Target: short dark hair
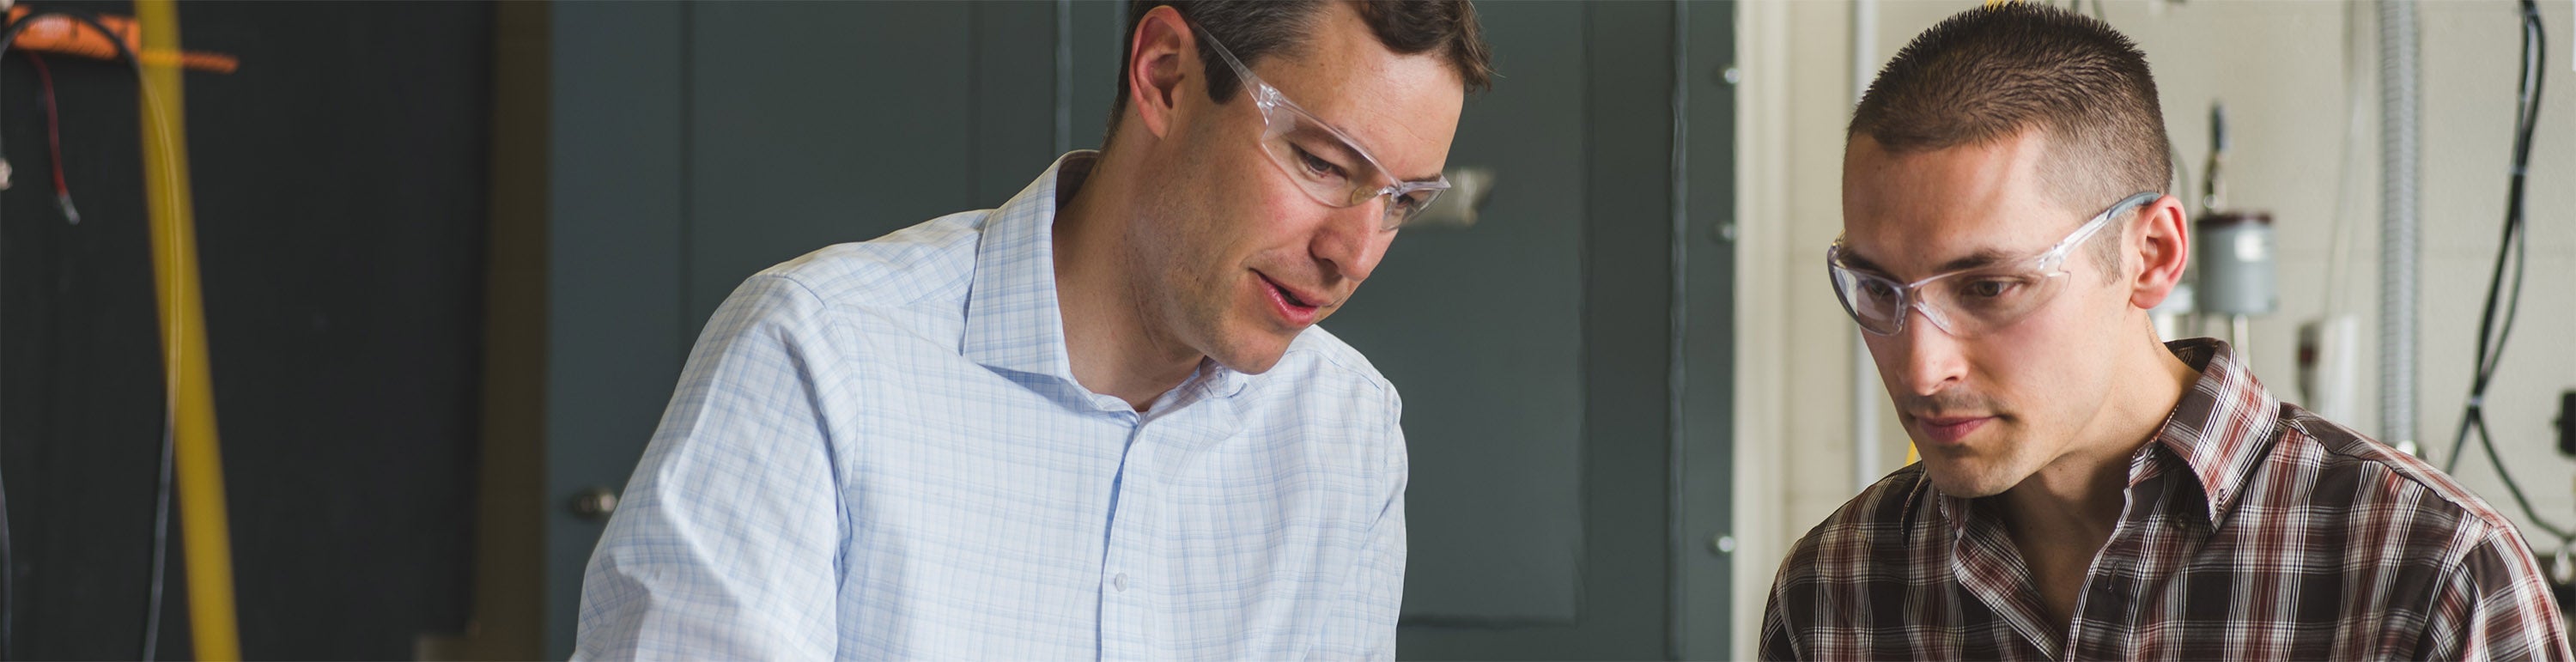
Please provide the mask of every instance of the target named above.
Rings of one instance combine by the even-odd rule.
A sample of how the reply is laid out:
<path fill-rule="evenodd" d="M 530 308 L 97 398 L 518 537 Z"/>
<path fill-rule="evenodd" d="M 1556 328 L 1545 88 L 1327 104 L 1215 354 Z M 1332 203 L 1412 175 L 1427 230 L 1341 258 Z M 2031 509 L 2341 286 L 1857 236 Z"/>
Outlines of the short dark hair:
<path fill-rule="evenodd" d="M 2102 21 L 2056 7 L 2009 2 L 1972 9 L 1949 17 L 1915 38 L 1884 67 L 1855 109 L 1846 139 L 1868 136 L 1890 153 L 1923 152 L 2004 140 L 2035 128 L 2048 138 L 2044 183 L 2059 204 L 2089 211 L 2141 191 L 2164 191 L 2170 182 L 2171 158 L 2157 90 L 2144 54 L 2133 42 Z M 2121 228 L 2115 225 L 2096 249 L 2107 265 L 2118 266 Z"/>
<path fill-rule="evenodd" d="M 1110 112 L 1109 135 L 1114 136 L 1131 90 L 1126 70 L 1132 66 L 1134 33 L 1146 14 L 1158 6 L 1171 6 L 1190 22 L 1215 37 L 1249 68 L 1267 55 L 1299 52 L 1316 15 L 1330 0 L 1130 0 L 1116 93 Z M 1492 75 L 1490 49 L 1482 37 L 1475 8 L 1466 0 L 1361 0 L 1352 5 L 1380 43 L 1404 56 L 1439 50 L 1470 91 L 1488 89 Z M 1203 39 L 1198 47 L 1200 61 L 1207 63 L 1207 88 L 1212 101 L 1222 103 L 1234 94 L 1242 83 Z"/>

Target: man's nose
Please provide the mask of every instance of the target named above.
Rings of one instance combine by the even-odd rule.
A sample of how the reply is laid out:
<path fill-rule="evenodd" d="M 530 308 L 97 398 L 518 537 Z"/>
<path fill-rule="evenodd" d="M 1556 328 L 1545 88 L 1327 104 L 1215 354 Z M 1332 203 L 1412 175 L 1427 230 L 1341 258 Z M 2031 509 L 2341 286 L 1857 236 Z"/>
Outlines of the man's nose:
<path fill-rule="evenodd" d="M 1383 215 L 1388 200 L 1384 195 L 1364 203 L 1346 208 L 1331 209 L 1317 230 L 1310 246 L 1311 255 L 1324 265 L 1327 274 L 1354 282 L 1365 281 L 1383 256 L 1393 233 L 1382 229 Z"/>
<path fill-rule="evenodd" d="M 1929 395 L 1938 392 L 1963 379 L 1965 363 L 1958 339 L 1936 324 L 1922 309 L 1909 307 L 1906 312 L 1908 318 L 1892 344 L 1901 354 L 1893 364 L 1903 372 L 1893 381 L 1914 395 Z"/>

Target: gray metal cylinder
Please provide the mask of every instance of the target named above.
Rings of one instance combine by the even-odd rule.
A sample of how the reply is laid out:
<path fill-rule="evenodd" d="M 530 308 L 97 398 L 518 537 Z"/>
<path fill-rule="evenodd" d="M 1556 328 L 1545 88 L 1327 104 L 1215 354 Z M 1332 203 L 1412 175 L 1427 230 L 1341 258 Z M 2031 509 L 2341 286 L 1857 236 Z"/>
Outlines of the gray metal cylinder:
<path fill-rule="evenodd" d="M 2270 314 L 2278 309 L 2274 238 L 2270 214 L 2262 212 L 2230 212 L 2209 213 L 2196 222 L 2196 255 L 2193 260 L 2198 266 L 2198 282 L 2194 291 L 2197 310 L 2205 314 L 2228 316 L 2256 316 Z"/>

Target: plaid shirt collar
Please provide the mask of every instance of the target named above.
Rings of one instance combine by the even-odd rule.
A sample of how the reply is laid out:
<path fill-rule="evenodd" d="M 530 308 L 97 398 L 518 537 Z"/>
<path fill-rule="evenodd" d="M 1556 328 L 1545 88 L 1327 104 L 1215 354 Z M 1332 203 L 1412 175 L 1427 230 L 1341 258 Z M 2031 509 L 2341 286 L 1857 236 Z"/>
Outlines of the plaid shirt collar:
<path fill-rule="evenodd" d="M 2197 478 L 2204 495 L 2209 523 L 2220 522 L 2242 493 L 2249 476 L 2266 457 L 2280 422 L 2280 403 L 2235 355 L 2227 343 L 2207 337 L 2166 343 L 2176 356 L 2202 373 L 2200 378 L 2187 390 L 2156 437 L 2156 444 L 2179 459 Z M 2132 486 L 2142 479 L 2140 465 L 2151 463 L 2146 448 L 2132 461 Z"/>
<path fill-rule="evenodd" d="M 2167 342 L 2166 348 L 2202 375 L 2186 390 L 2150 444 L 2143 444 L 2130 458 L 2128 487 L 2133 488 L 2166 470 L 2168 456 L 2193 474 L 2201 491 L 2206 525 L 2220 522 L 2242 493 L 2247 478 L 2267 454 L 2279 422 L 2279 400 L 2268 392 L 2226 342 L 2210 338 L 2194 338 Z M 1965 535 L 1972 500 L 1941 494 L 1927 480 L 1916 497 L 1936 496 L 1940 513 L 1955 535 Z M 1920 512 L 1909 505 L 1905 512 Z"/>

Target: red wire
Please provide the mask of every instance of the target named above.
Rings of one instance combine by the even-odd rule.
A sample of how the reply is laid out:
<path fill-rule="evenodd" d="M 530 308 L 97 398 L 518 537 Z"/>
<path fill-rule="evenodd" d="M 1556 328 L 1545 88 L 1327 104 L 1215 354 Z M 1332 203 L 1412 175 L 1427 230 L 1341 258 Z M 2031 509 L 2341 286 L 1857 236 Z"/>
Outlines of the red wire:
<path fill-rule="evenodd" d="M 51 157 L 53 182 L 58 197 L 68 198 L 68 189 L 65 178 L 60 146 L 59 112 L 56 103 L 54 85 L 44 60 L 34 52 L 27 52 L 27 57 L 35 67 L 41 82 L 41 97 L 45 106 L 49 147 Z"/>

